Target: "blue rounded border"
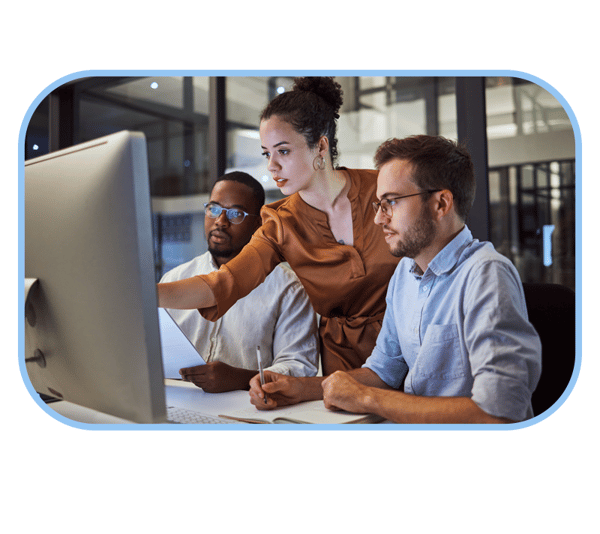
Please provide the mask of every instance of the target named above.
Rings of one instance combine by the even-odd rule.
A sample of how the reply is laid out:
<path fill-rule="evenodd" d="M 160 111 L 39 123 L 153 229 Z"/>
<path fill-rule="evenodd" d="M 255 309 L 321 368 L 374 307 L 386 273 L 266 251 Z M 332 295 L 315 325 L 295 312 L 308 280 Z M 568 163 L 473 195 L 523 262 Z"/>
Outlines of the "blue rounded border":
<path fill-rule="evenodd" d="M 21 124 L 18 144 L 19 177 L 18 188 L 18 230 L 19 236 L 18 259 L 18 272 L 19 310 L 18 327 L 19 367 L 23 381 L 32 398 L 46 413 L 58 421 L 72 427 L 88 430 L 216 430 L 220 431 L 241 430 L 280 430 L 311 431 L 331 430 L 342 431 L 373 430 L 377 431 L 402 430 L 436 431 L 441 430 L 514 430 L 529 427 L 547 418 L 563 404 L 572 391 L 580 373 L 582 352 L 582 334 L 581 330 L 582 308 L 582 267 L 581 263 L 582 243 L 582 182 L 581 178 L 582 158 L 582 148 L 580 127 L 571 107 L 563 96 L 553 87 L 543 80 L 524 72 L 504 70 L 359 70 L 181 70 L 90 70 L 76 72 L 62 77 L 46 87 L 30 105 Z M 304 76 L 309 75 L 348 76 L 387 76 L 418 77 L 427 76 L 476 77 L 503 76 L 527 80 L 543 88 L 550 93 L 561 103 L 571 122 L 575 140 L 576 200 L 576 345 L 575 367 L 568 386 L 556 403 L 545 412 L 527 421 L 506 425 L 467 425 L 421 424 L 398 425 L 394 424 L 362 425 L 236 425 L 217 426 L 209 425 L 131 424 L 92 424 L 80 423 L 62 416 L 43 403 L 31 385 L 26 370 L 24 360 L 24 170 L 25 136 L 28 124 L 34 112 L 45 97 L 53 91 L 68 82 L 92 76 L 124 76 L 228 76 L 232 77 L 255 76 Z"/>

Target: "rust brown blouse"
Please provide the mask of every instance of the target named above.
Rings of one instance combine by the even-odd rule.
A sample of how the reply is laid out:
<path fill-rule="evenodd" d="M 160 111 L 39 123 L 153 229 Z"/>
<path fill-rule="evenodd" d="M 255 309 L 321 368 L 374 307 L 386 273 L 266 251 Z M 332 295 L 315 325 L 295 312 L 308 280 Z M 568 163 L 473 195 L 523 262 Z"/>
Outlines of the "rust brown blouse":
<path fill-rule="evenodd" d="M 342 168 L 351 176 L 351 184 L 348 196 L 351 203 L 354 246 L 342 245 L 334 239 L 325 213 L 306 204 L 298 193 L 263 207 L 261 213 L 263 223 L 240 254 L 215 272 L 202 276 L 214 293 L 217 303 L 215 307 L 198 310 L 206 319 L 215 320 L 221 316 L 239 299 L 246 295 L 266 278 L 278 263 L 287 261 L 302 282 L 316 312 L 321 315 L 320 333 L 322 366 L 325 376 L 335 371 L 360 367 L 372 351 L 383 319 L 387 286 L 399 259 L 391 255 L 380 228 L 375 224 L 372 203 L 375 199 L 377 170 L 355 170 Z"/>

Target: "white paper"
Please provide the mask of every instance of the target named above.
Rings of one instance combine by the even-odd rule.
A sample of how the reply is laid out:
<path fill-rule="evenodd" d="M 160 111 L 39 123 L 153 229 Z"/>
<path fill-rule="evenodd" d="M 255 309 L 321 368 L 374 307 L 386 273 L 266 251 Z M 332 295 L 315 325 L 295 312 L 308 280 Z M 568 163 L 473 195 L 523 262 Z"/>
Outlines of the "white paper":
<path fill-rule="evenodd" d="M 366 418 L 365 422 L 378 422 L 382 419 L 369 414 L 355 414 L 343 411 L 333 411 L 325 407 L 323 400 L 314 400 L 270 410 L 260 411 L 253 406 L 227 413 L 220 414 L 221 416 L 274 423 L 296 423 L 319 424 L 337 424 L 352 423 L 360 421 Z"/>
<path fill-rule="evenodd" d="M 203 365 L 205 362 L 194 346 L 181 330 L 174 320 L 168 313 L 166 309 L 159 308 L 159 318 L 161 345 L 163 366 L 165 378 L 182 378 L 178 371 L 182 368 Z"/>

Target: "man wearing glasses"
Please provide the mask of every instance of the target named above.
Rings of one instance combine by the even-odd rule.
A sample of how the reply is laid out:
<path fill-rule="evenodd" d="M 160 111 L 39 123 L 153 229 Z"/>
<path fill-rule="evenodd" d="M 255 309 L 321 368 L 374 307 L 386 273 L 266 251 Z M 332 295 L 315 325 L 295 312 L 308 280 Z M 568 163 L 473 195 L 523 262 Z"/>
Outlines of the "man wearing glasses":
<path fill-rule="evenodd" d="M 248 388 L 250 380 L 258 370 L 257 349 L 259 345 L 263 368 L 285 375 L 296 376 L 315 376 L 318 369 L 318 344 L 316 316 L 303 287 L 291 269 L 282 263 L 251 293 L 239 301 L 220 319 L 214 322 L 204 319 L 197 310 L 169 310 L 169 312 L 206 361 L 207 364 L 180 370 L 182 377 L 209 392 L 219 392 Z M 264 188 L 253 178 L 244 172 L 231 172 L 217 179 L 205 208 L 205 234 L 208 246 L 208 252 L 164 274 L 160 282 L 170 282 L 215 271 L 237 256 L 261 223 L 259 213 L 265 199 Z"/>
<path fill-rule="evenodd" d="M 402 257 L 388 286 L 385 315 L 375 348 L 363 367 L 346 372 L 338 371 L 325 378 L 292 379 L 267 373 L 265 386 L 251 379 L 251 400 L 260 410 L 322 397 L 327 407 L 361 413 L 374 413 L 397 423 L 499 423 L 521 421 L 532 417 L 531 397 L 539 379 L 541 368 L 541 345 L 538 335 L 528 319 L 520 277 L 509 260 L 496 252 L 492 244 L 475 240 L 465 223 L 475 195 L 475 180 L 470 155 L 462 147 L 441 137 L 415 136 L 401 140 L 393 138 L 380 146 L 375 157 L 378 174 L 374 221 L 381 227 L 392 255 Z"/>

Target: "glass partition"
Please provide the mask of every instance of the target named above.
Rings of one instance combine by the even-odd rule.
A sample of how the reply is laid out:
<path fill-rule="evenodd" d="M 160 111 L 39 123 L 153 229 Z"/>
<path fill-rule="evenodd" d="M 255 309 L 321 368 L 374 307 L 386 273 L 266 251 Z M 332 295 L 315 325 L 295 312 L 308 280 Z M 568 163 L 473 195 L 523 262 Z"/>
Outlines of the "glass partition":
<path fill-rule="evenodd" d="M 492 241 L 500 252 L 510 258 L 517 267 L 524 282 L 542 282 L 563 284 L 575 290 L 575 150 L 573 130 L 567 114 L 555 97 L 538 85 L 523 80 L 510 78 L 488 78 L 486 86 L 487 129 L 490 165 L 489 179 L 490 232 Z"/>
<path fill-rule="evenodd" d="M 280 191 L 274 186 L 261 153 L 258 125 L 261 110 L 279 92 L 289 90 L 294 80 L 286 76 L 229 76 L 224 79 L 225 120 L 217 126 L 226 130 L 224 146 L 211 147 L 209 127 L 212 121 L 210 77 L 165 76 L 161 77 L 90 77 L 70 83 L 72 111 L 69 124 L 58 124 L 72 130 L 73 144 L 125 129 L 141 131 L 147 136 L 150 177 L 155 214 L 157 276 L 205 251 L 203 208 L 214 177 L 210 176 L 211 150 L 225 150 L 227 170 L 244 170 L 262 182 L 269 202 L 282 197 Z M 486 89 L 490 231 L 492 243 L 517 265 L 524 280 L 553 281 L 574 287 L 575 177 L 575 149 L 573 131 L 566 112 L 552 94 L 530 81 L 506 77 L 487 77 Z M 384 76 L 345 76 L 336 78 L 345 93 L 339 121 L 339 164 L 348 167 L 373 168 L 373 156 L 380 143 L 389 138 L 424 133 L 457 139 L 456 82 L 454 77 Z M 53 110 L 49 97 L 44 99 L 32 117 L 27 131 L 25 153 L 27 159 L 48 152 Z"/>

